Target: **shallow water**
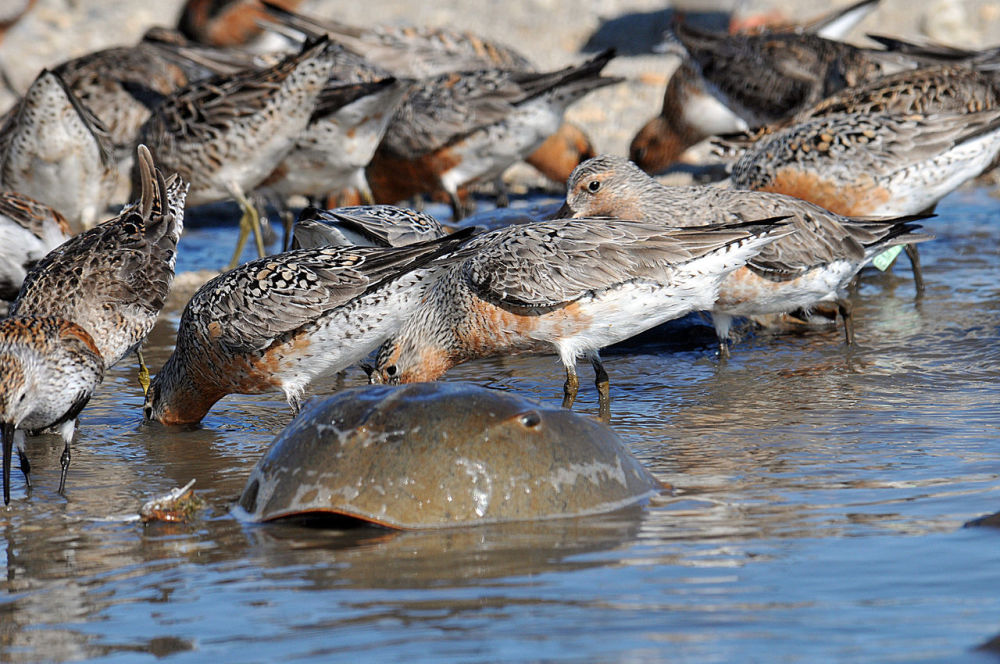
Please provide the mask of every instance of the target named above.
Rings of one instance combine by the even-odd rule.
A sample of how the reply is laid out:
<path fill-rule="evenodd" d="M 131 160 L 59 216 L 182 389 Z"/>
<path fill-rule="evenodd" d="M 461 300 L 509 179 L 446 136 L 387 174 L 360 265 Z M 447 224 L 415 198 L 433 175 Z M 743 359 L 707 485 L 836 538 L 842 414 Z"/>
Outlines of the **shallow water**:
<path fill-rule="evenodd" d="M 227 512 L 259 455 L 291 417 L 280 395 L 230 397 L 216 406 L 197 431 L 175 431 L 141 423 L 141 395 L 131 363 L 114 368 L 82 417 L 64 498 L 56 494 L 62 443 L 53 435 L 29 440 L 35 486 L 29 496 L 15 468 L 11 506 L 0 512 L 0 662 L 84 659 L 200 661 L 636 661 L 997 661 L 1000 655 L 975 649 L 1000 632 L 1000 528 L 962 528 L 972 518 L 1000 510 L 1000 223 L 1000 203 L 980 189 L 956 193 L 941 203 L 938 217 L 925 223 L 939 238 L 921 246 L 928 293 L 916 303 L 905 257 L 888 274 L 866 273 L 855 298 L 858 347 L 848 351 L 838 330 L 745 338 L 726 365 L 716 361 L 711 330 L 695 316 L 604 352 L 612 384 L 613 426 L 657 477 L 676 488 L 647 506 L 600 517 L 437 532 L 397 533 L 366 527 L 346 531 L 242 525 Z M 446 375 L 558 403 L 563 375 L 555 357 L 521 357 L 464 364 Z M 193 524 L 141 526 L 133 517 L 142 502 L 192 479 L 209 506 Z M 233 231 L 206 226 L 190 229 L 182 240 L 180 270 L 217 266 L 227 259 Z M 180 313 L 172 310 L 153 334 L 145 357 L 154 370 L 169 354 Z M 580 412 L 596 415 L 596 392 L 589 383 L 581 389 Z M 343 384 L 363 383 L 363 373 L 352 369 Z"/>

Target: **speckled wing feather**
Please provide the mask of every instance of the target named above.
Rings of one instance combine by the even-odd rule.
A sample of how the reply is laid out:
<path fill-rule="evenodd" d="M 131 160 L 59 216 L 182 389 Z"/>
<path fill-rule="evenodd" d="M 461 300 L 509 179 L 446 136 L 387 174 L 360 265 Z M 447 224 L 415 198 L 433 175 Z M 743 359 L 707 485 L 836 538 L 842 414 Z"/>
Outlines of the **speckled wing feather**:
<path fill-rule="evenodd" d="M 473 238 L 468 247 L 478 246 L 478 251 L 462 264 L 463 275 L 477 294 L 493 303 L 526 308 L 541 308 L 557 306 L 577 299 L 590 292 L 641 278 L 656 280 L 669 279 L 670 266 L 687 262 L 771 228 L 780 218 L 762 220 L 758 223 L 684 229 L 668 228 L 658 224 L 602 219 L 598 220 L 579 219 L 520 225 Z"/>
<path fill-rule="evenodd" d="M 0 216 L 8 217 L 36 236 L 41 237 L 45 234 L 48 226 L 54 222 L 63 233 L 68 236 L 71 232 L 68 222 L 58 211 L 31 198 L 15 192 L 0 192 Z"/>
<path fill-rule="evenodd" d="M 741 188 L 766 189 L 780 164 L 824 164 L 858 170 L 876 177 L 883 177 L 904 170 L 908 165 L 930 159 L 955 146 L 995 130 L 1000 124 L 1000 111 L 993 110 L 974 114 L 941 114 L 921 115 L 845 113 L 810 119 L 765 137 L 735 163 L 732 169 L 732 182 Z M 838 164 L 838 156 L 843 154 L 842 163 Z"/>
<path fill-rule="evenodd" d="M 142 196 L 138 202 L 125 206 L 117 217 L 73 238 L 51 252 L 27 275 L 17 299 L 11 307 L 11 315 L 53 316 L 76 322 L 93 336 L 101 351 L 107 366 L 112 366 L 147 335 L 163 305 L 173 277 L 177 243 L 183 228 L 183 209 L 187 184 L 174 174 L 167 181 L 153 166 L 148 150 L 140 145 L 139 158 L 143 175 Z M 117 334 L 132 340 L 121 347 L 113 340 Z"/>
<path fill-rule="evenodd" d="M 209 71 L 191 65 L 186 69 L 164 55 L 163 50 L 152 44 L 141 43 L 133 47 L 117 47 L 94 52 L 62 63 L 54 71 L 59 74 L 87 108 L 93 111 L 106 125 L 116 147 L 134 150 L 134 141 L 143 122 L 148 118 L 154 102 L 182 87 L 195 78 L 203 78 L 210 75 Z"/>
<path fill-rule="evenodd" d="M 780 280 L 793 278 L 815 267 L 843 258 L 860 261 L 864 256 L 867 236 L 862 228 L 852 228 L 845 225 L 846 219 L 808 202 L 777 194 L 758 192 L 751 194 L 742 191 L 727 189 L 664 189 L 667 194 L 674 192 L 685 196 L 687 204 L 697 200 L 709 223 L 735 223 L 779 215 L 789 215 L 788 221 L 797 231 L 765 246 L 746 264 L 753 270 L 771 279 Z"/>
<path fill-rule="evenodd" d="M 424 81 L 415 87 L 399 108 L 383 140 L 383 146 L 393 154 L 408 159 L 416 159 L 480 128 L 502 121 L 519 105 L 551 90 L 569 88 L 566 93 L 579 96 L 592 89 L 619 81 L 613 78 L 600 78 L 600 71 L 615 54 L 610 48 L 581 64 L 546 73 L 514 72 L 496 69 L 449 73 Z"/>
<path fill-rule="evenodd" d="M 328 19 L 321 19 L 290 11 L 265 1 L 264 5 L 276 21 L 313 37 L 325 33 L 355 52 L 370 59 L 399 76 L 428 77 L 451 71 L 465 71 L 487 68 L 526 71 L 534 68 L 526 57 L 509 47 L 482 38 L 475 34 L 428 27 L 400 26 L 380 26 L 364 29 Z"/>
<path fill-rule="evenodd" d="M 319 96 L 316 107 L 309 122 L 314 122 L 335 113 L 345 106 L 361 98 L 378 92 L 396 83 L 397 79 L 393 77 L 388 77 L 373 81 L 342 83 L 329 82 Z"/>
<path fill-rule="evenodd" d="M 470 72 L 444 74 L 422 82 L 413 88 L 396 112 L 383 140 L 383 146 L 394 154 L 409 159 L 415 159 L 441 147 L 454 138 L 472 131 L 479 127 L 498 122 L 512 112 L 514 104 L 524 97 L 524 91 L 513 79 L 511 72 L 500 70 L 481 70 Z"/>
<path fill-rule="evenodd" d="M 251 261 L 208 282 L 200 288 L 185 309 L 180 326 L 181 330 L 199 329 L 208 330 L 220 347 L 231 353 L 255 352 L 317 321 L 338 307 L 344 306 L 360 295 L 412 270 L 464 239 L 459 237 L 397 249 L 362 247 L 327 247 L 292 251 Z"/>
<path fill-rule="evenodd" d="M 917 64 L 908 62 L 886 63 L 888 55 L 872 53 L 844 43 L 824 39 L 815 35 L 790 33 L 753 35 L 723 35 L 700 31 L 684 24 L 674 26 L 674 34 L 697 64 L 703 76 L 749 120 L 772 122 L 788 116 L 847 86 L 854 85 L 903 68 L 913 68 Z"/>
<path fill-rule="evenodd" d="M 340 238 L 339 227 L 368 239 L 374 246 L 399 247 L 444 236 L 445 232 L 439 221 L 427 214 L 413 210 L 389 205 L 347 207 L 324 210 L 309 208 L 304 209 L 296 223 L 294 233 L 298 236 L 300 227 L 308 227 L 311 234 L 328 236 L 328 244 L 335 244 Z"/>
<path fill-rule="evenodd" d="M 1000 107 L 1000 91 L 993 76 L 962 65 L 943 65 L 900 72 L 842 90 L 803 110 L 792 118 L 744 132 L 725 136 L 716 141 L 717 152 L 724 155 L 738 155 L 764 137 L 794 124 L 818 117 L 843 113 L 884 113 L 915 114 L 976 112 Z"/>
<path fill-rule="evenodd" d="M 240 119 L 250 117 L 265 108 L 274 92 L 285 78 L 295 70 L 300 63 L 316 56 L 319 51 L 327 47 L 327 42 L 322 40 L 305 46 L 301 52 L 286 58 L 275 68 L 258 70 L 254 69 L 231 75 L 221 75 L 197 82 L 179 90 L 171 96 L 169 104 L 163 104 L 144 126 L 142 134 L 144 138 L 163 136 L 210 142 Z"/>
<path fill-rule="evenodd" d="M 45 77 L 53 77 L 64 92 L 66 99 L 71 105 L 94 138 L 98 148 L 101 165 L 110 172 L 117 168 L 116 162 L 114 158 L 112 137 L 104 123 L 87 107 L 83 105 L 59 74 L 53 71 L 43 70 L 35 80 Z M 16 134 L 14 130 L 22 121 L 22 114 L 26 112 L 24 97 L 3 116 L 0 122 L 0 163 L 6 158 Z"/>
<path fill-rule="evenodd" d="M 901 72 L 870 81 L 862 85 L 845 89 L 802 111 L 796 118 L 800 121 L 813 117 L 842 113 L 913 113 L 974 112 L 994 108 L 1000 105 L 1000 92 L 993 77 L 983 72 L 959 65 L 946 65 Z"/>

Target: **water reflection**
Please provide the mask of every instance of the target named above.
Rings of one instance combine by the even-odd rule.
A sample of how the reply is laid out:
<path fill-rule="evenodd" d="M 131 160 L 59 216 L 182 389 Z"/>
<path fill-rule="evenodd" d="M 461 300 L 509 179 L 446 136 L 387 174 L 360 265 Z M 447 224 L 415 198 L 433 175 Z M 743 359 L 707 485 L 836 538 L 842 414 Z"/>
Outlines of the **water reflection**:
<path fill-rule="evenodd" d="M 249 555 L 256 556 L 261 567 L 278 568 L 306 566 L 310 590 L 334 587 L 377 588 L 413 588 L 479 585 L 487 581 L 509 577 L 530 577 L 548 572 L 583 569 L 604 564 L 604 559 L 580 559 L 580 554 L 611 551 L 632 541 L 639 533 L 644 509 L 634 506 L 607 515 L 429 531 L 392 531 L 371 527 L 325 531 L 300 525 L 246 526 L 246 535 L 250 546 Z"/>

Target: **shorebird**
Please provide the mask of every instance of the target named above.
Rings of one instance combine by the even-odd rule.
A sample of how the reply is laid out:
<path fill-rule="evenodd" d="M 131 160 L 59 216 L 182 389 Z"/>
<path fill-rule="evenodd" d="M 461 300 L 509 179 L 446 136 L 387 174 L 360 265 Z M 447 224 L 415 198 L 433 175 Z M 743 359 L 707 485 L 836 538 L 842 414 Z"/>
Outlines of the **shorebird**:
<path fill-rule="evenodd" d="M 824 37 L 814 31 L 828 24 L 825 19 L 797 30 L 765 30 L 761 33 L 728 35 L 704 32 L 683 24 L 676 25 L 659 49 L 680 56 L 681 62 L 672 75 L 665 90 L 661 112 L 640 129 L 630 144 L 630 158 L 647 172 L 657 172 L 677 161 L 686 149 L 713 135 L 743 132 L 750 128 L 784 120 L 844 88 L 856 86 L 894 72 L 918 67 L 918 58 L 860 48 Z M 860 11 L 870 8 L 872 4 L 858 3 L 850 9 Z M 859 15 L 848 10 L 847 16 Z"/>
<path fill-rule="evenodd" d="M 577 125 L 568 121 L 563 123 L 557 131 L 548 138 L 532 153 L 523 160 L 547 178 L 560 185 L 566 181 L 575 167 L 587 159 L 594 157 L 596 153 L 588 135 Z"/>
<path fill-rule="evenodd" d="M 895 114 L 970 113 L 1000 108 L 1000 90 L 995 79 L 991 74 L 958 64 L 947 64 L 905 71 L 880 78 L 858 86 L 845 89 L 828 97 L 811 107 L 804 109 L 792 118 L 754 129 L 741 135 L 724 136 L 714 142 L 717 153 L 734 161 L 762 138 L 788 127 L 814 118 L 842 113 L 891 113 Z"/>
<path fill-rule="evenodd" d="M 873 113 L 839 113 L 810 119 L 774 133 L 760 140 L 732 166 L 731 181 L 733 187 L 788 194 L 814 203 L 842 215 L 890 217 L 915 214 L 932 208 L 940 199 L 989 166 L 1000 150 L 1000 109 L 973 113 L 911 114 Z"/>
<path fill-rule="evenodd" d="M 187 204 L 196 205 L 232 197 L 238 201 L 243 211 L 237 245 L 230 266 L 238 263 L 247 236 L 253 231 L 260 256 L 265 254 L 257 212 L 244 195 L 263 181 L 292 149 L 296 138 L 306 128 L 333 67 L 335 55 L 325 39 L 308 44 L 297 54 L 288 57 L 273 67 L 198 81 L 169 96 L 159 104 L 140 132 L 141 140 L 147 144 L 162 168 L 176 172 L 191 184 Z"/>
<path fill-rule="evenodd" d="M 363 359 L 420 307 L 423 295 L 437 277 L 431 260 L 456 248 L 468 234 L 468 230 L 445 238 L 394 249 L 363 247 L 325 247 L 292 251 L 251 261 L 206 283 L 190 300 L 180 322 L 175 349 L 150 386 L 144 406 L 145 419 L 170 425 L 198 423 L 216 402 L 230 393 L 259 394 L 281 389 L 295 414 L 306 388 L 319 377 L 332 375 Z"/>
<path fill-rule="evenodd" d="M 314 200 L 349 187 L 357 188 L 364 200 L 372 201 L 372 194 L 364 171 L 371 160 L 409 86 L 407 82 L 388 77 L 371 82 L 328 83 L 306 128 L 295 140 L 293 149 L 258 187 L 258 191 L 285 201 L 292 195 L 302 195 Z"/>
<path fill-rule="evenodd" d="M 854 343 L 850 303 L 842 296 L 848 284 L 863 267 L 888 248 L 930 240 L 931 236 L 915 232 L 919 227 L 909 223 L 914 217 L 891 219 L 848 218 L 788 195 L 712 187 L 670 187 L 660 184 L 628 160 L 606 154 L 580 165 L 569 180 L 566 203 L 558 215 L 565 217 L 606 216 L 680 226 L 731 223 L 767 216 L 784 215 L 796 232 L 771 243 L 726 277 L 720 286 L 718 299 L 710 309 L 719 341 L 720 355 L 729 356 L 728 339 L 733 316 L 761 316 L 811 308 L 821 302 L 835 302 L 844 321 L 847 344 Z M 919 266 L 915 263 L 915 280 L 919 280 Z"/>
<path fill-rule="evenodd" d="M 673 35 L 699 75 L 707 81 L 710 89 L 722 103 L 753 126 L 770 123 L 788 117 L 838 91 L 899 71 L 917 68 L 922 60 L 902 54 L 864 48 L 806 33 L 782 32 L 751 35 L 727 35 L 702 31 L 685 24 L 676 24 L 673 29 Z"/>
<path fill-rule="evenodd" d="M 388 25 L 361 28 L 326 19 L 298 14 L 271 6 L 266 0 L 262 3 L 268 7 L 274 19 L 284 26 L 311 37 L 323 34 L 399 78 L 424 79 L 451 73 L 487 69 L 526 72 L 537 71 L 529 59 L 518 51 L 470 32 L 425 27 Z M 593 154 L 589 140 L 577 126 L 564 122 L 560 129 L 524 160 L 554 181 L 562 184 L 576 165 Z"/>
<path fill-rule="evenodd" d="M 104 364 L 98 349 L 89 333 L 74 323 L 56 318 L 27 316 L 0 320 L 0 434 L 3 456 L 3 496 L 5 505 L 10 503 L 10 474 L 13 448 L 17 451 L 26 483 L 30 489 L 30 465 L 25 450 L 25 433 L 34 434 L 48 428 L 56 428 L 65 445 L 61 458 L 61 471 L 59 493 L 63 493 L 71 455 L 70 450 L 78 416 L 103 378 Z"/>
<path fill-rule="evenodd" d="M 276 22 L 310 36 L 314 37 L 324 34 L 354 52 L 399 77 L 418 79 L 433 77 L 452 72 L 485 69 L 499 69 L 513 71 L 530 71 L 534 69 L 527 57 L 511 48 L 470 32 L 427 27 L 378 25 L 366 29 L 331 20 L 299 14 L 265 0 L 263 4 Z"/>
<path fill-rule="evenodd" d="M 0 189 L 16 191 L 53 207 L 65 217 L 76 232 L 91 226 L 105 213 L 118 178 L 111 139 L 102 123 L 76 97 L 57 74 L 44 69 L 38 76 L 21 99 L 7 114 L 0 128 Z"/>
<path fill-rule="evenodd" d="M 27 272 L 48 253 L 70 238 L 71 232 L 67 221 L 59 212 L 48 206 L 15 192 L 0 192 L 0 300 L 12 301 L 17 296 Z"/>
<path fill-rule="evenodd" d="M 561 220 L 518 225 L 481 235 L 468 242 L 460 259 L 431 287 L 420 307 L 379 350 L 372 382 L 401 383 L 435 380 L 456 364 L 479 358 L 520 353 L 557 352 L 566 370 L 563 407 L 573 405 L 579 385 L 575 367 L 577 357 L 587 357 L 595 369 L 602 419 L 610 418 L 609 380 L 598 353 L 600 349 L 690 312 L 712 307 L 724 276 L 742 265 L 766 245 L 793 231 L 778 218 L 751 223 L 692 229 L 669 228 L 664 225 L 605 219 Z"/>
<path fill-rule="evenodd" d="M 651 119 L 639 130 L 630 143 L 629 158 L 647 172 L 654 173 L 664 169 L 678 161 L 686 150 L 709 136 L 747 131 L 750 124 L 713 95 L 704 79 L 700 77 L 694 65 L 684 57 L 667 82 L 660 113 Z"/>
<path fill-rule="evenodd" d="M 53 69 L 86 108 L 96 116 L 107 130 L 118 166 L 118 193 L 112 203 L 123 203 L 127 200 L 139 130 L 150 116 L 154 107 L 167 96 L 193 81 L 215 75 L 217 67 L 205 65 L 204 59 L 183 56 L 177 44 L 164 42 L 159 39 L 165 31 L 153 30 L 136 45 L 99 50 L 64 62 Z"/>
<path fill-rule="evenodd" d="M 860 0 L 852 4 L 832 11 L 801 23 L 781 21 L 780 11 L 777 15 L 762 15 L 757 17 L 766 19 L 772 16 L 780 20 L 776 22 L 764 22 L 742 19 L 735 16 L 731 18 L 729 29 L 730 33 L 752 34 L 782 32 L 808 33 L 832 40 L 842 40 L 855 27 L 875 10 L 880 0 Z"/>
<path fill-rule="evenodd" d="M 618 82 L 622 79 L 600 76 L 600 72 L 613 56 L 613 52 L 607 51 L 579 65 L 548 73 L 540 74 L 490 70 L 447 74 L 424 81 L 409 94 L 396 114 L 367 171 L 368 179 L 377 202 L 392 203 L 423 193 L 444 193 L 451 204 L 455 219 L 462 218 L 464 210 L 458 196 L 459 189 L 471 183 L 497 179 L 507 167 L 532 153 L 559 128 L 566 107 L 592 90 Z"/>
<path fill-rule="evenodd" d="M 308 207 L 303 209 L 293 228 L 293 240 L 292 249 L 312 248 L 326 246 L 346 246 L 399 247 L 442 237 L 447 233 L 438 220 L 428 214 L 410 209 L 388 205 L 344 207 L 326 210 Z"/>
<path fill-rule="evenodd" d="M 185 37 L 199 43 L 217 47 L 232 47 L 244 45 L 260 36 L 264 29 L 261 24 L 269 15 L 259 0 L 186 0 L 178 22 L 178 28 Z M 292 10 L 301 4 L 302 0 L 275 0 L 275 5 L 281 9 Z"/>
<path fill-rule="evenodd" d="M 155 167 L 149 152 L 143 145 L 137 149 L 142 191 L 138 201 L 124 207 L 118 216 L 74 237 L 51 252 L 30 271 L 10 311 L 11 316 L 55 317 L 74 322 L 89 332 L 106 368 L 112 367 L 130 352 L 136 352 L 140 362 L 140 382 L 146 391 L 148 375 L 139 350 L 162 308 L 173 277 L 178 240 L 182 232 L 186 184 L 177 174 L 165 179 Z"/>

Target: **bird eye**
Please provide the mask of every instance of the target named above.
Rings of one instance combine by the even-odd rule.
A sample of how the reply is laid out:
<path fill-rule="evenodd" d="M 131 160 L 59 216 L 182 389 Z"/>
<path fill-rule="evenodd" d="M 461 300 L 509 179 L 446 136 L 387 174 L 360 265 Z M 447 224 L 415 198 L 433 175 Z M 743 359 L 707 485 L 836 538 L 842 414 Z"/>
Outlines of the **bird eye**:
<path fill-rule="evenodd" d="M 600 181 L 594 180 L 590 181 L 587 188 L 591 193 L 595 193 L 599 190 L 600 186 Z"/>
<path fill-rule="evenodd" d="M 390 365 L 384 368 L 385 374 L 391 377 L 395 376 L 397 372 L 397 367 L 394 365 Z"/>

